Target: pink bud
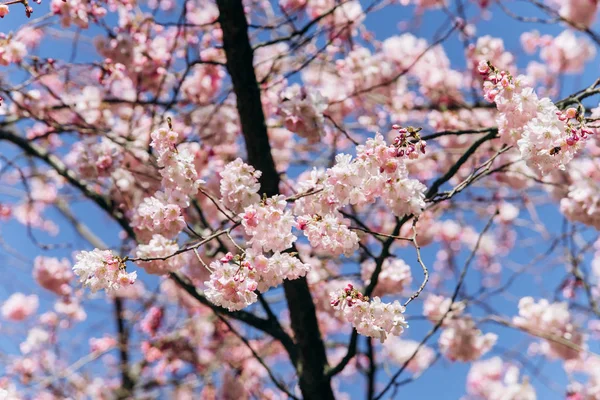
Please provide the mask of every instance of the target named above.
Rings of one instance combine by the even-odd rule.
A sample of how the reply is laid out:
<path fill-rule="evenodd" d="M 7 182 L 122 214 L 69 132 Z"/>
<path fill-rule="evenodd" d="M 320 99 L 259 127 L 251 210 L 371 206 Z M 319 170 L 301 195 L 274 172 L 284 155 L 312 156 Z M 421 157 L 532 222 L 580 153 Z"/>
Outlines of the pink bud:
<path fill-rule="evenodd" d="M 233 254 L 229 252 L 219 260 L 221 261 L 219 262 L 226 263 L 232 260 L 234 256 L 233 255 Z"/>

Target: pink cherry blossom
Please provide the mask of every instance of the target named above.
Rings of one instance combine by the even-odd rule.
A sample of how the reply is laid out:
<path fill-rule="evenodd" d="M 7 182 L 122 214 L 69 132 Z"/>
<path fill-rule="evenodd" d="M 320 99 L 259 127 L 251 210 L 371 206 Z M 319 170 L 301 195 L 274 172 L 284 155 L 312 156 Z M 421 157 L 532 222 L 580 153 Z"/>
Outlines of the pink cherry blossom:
<path fill-rule="evenodd" d="M 4 319 L 15 321 L 21 321 L 31 316 L 37 311 L 39 304 L 38 296 L 34 295 L 27 295 L 18 292 L 11 295 L 2 305 L 1 311 Z"/>
<path fill-rule="evenodd" d="M 383 344 L 389 335 L 399 336 L 408 326 L 403 315 L 405 309 L 397 300 L 392 303 L 383 303 L 379 297 L 375 297 L 370 300 L 355 289 L 350 283 L 346 288 L 338 292 L 333 292 L 330 294 L 332 307 L 341 312 L 346 320 L 352 324 L 359 334 L 379 339 Z"/>
<path fill-rule="evenodd" d="M 259 202 L 260 198 L 258 194 L 260 187 L 258 180 L 262 173 L 245 163 L 239 158 L 226 165 L 221 174 L 220 190 L 222 201 L 226 207 L 237 213 L 242 212 L 246 207 Z"/>
<path fill-rule="evenodd" d="M 66 259 L 60 260 L 56 258 L 51 258 L 39 256 L 34 259 L 33 276 L 40 286 L 58 295 L 68 295 L 71 291 L 69 284 L 73 277 L 73 275 L 70 262 Z"/>
<path fill-rule="evenodd" d="M 412 281 L 411 269 L 409 265 L 405 263 L 402 259 L 397 258 L 392 260 L 387 259 L 383 262 L 377 285 L 374 294 L 381 296 L 388 294 L 402 293 L 409 289 Z M 375 269 L 376 264 L 374 260 L 369 260 L 361 265 L 361 277 L 366 285 L 370 284 L 370 279 L 372 274 Z"/>
<path fill-rule="evenodd" d="M 246 207 L 242 216 L 242 223 L 245 229 L 246 234 L 250 236 L 249 245 L 256 250 L 264 252 L 272 251 L 276 252 L 280 252 L 290 248 L 297 238 L 291 233 L 295 222 L 294 218 L 290 210 L 286 210 L 287 203 L 284 196 L 279 195 L 267 199 L 260 203 Z"/>
<path fill-rule="evenodd" d="M 142 261 L 138 264 L 144 268 L 147 273 L 151 274 L 162 275 L 176 271 L 181 268 L 186 264 L 188 257 L 186 253 L 177 254 L 179 247 L 176 242 L 167 239 L 160 235 L 154 234 L 148 244 L 139 244 L 135 253 L 136 258 L 145 259 L 156 259 L 149 261 Z"/>
<path fill-rule="evenodd" d="M 584 344 L 585 337 L 575 326 L 568 308 L 567 303 L 550 303 L 547 299 L 542 299 L 537 302 L 531 297 L 523 297 L 519 302 L 519 315 L 513 318 L 514 323 L 518 326 L 528 330 L 535 336 L 551 335 L 568 341 L 580 347 Z M 580 356 L 580 352 L 575 348 L 563 344 L 556 340 L 544 340 L 541 347 L 539 348 L 540 352 L 550 357 L 558 357 L 567 360 L 576 358 Z"/>
<path fill-rule="evenodd" d="M 451 361 L 456 361 L 467 362 L 476 360 L 489 351 L 493 347 L 497 340 L 497 335 L 492 333 L 483 334 L 475 325 L 472 319 L 469 316 L 451 320 L 444 329 L 441 334 L 438 342 L 442 354 Z"/>
<path fill-rule="evenodd" d="M 321 96 L 319 92 L 308 92 L 301 86 L 295 84 L 286 88 L 281 94 L 281 100 L 279 104 L 278 112 L 284 120 L 284 124 L 287 129 L 305 138 L 312 143 L 318 142 L 324 134 L 323 129 L 324 119 L 323 114 L 327 107 L 326 99 Z"/>
<path fill-rule="evenodd" d="M 113 291 L 125 286 L 133 284 L 137 277 L 136 271 L 127 274 L 122 260 L 114 255 L 111 251 L 96 249 L 92 251 L 83 251 L 76 255 L 77 261 L 73 267 L 73 272 L 78 276 L 81 283 L 90 288 L 93 293 L 101 289 L 105 289 L 108 291 Z"/>
<path fill-rule="evenodd" d="M 419 346 L 419 342 L 411 340 L 402 339 L 395 337 L 389 337 L 384 344 L 384 346 L 386 353 L 395 364 L 402 365 L 406 363 L 408 370 L 415 374 L 418 374 L 427 369 L 431 364 L 435 357 L 434 350 L 425 345 Z M 409 361 L 410 357 L 414 354 L 416 355 Z"/>

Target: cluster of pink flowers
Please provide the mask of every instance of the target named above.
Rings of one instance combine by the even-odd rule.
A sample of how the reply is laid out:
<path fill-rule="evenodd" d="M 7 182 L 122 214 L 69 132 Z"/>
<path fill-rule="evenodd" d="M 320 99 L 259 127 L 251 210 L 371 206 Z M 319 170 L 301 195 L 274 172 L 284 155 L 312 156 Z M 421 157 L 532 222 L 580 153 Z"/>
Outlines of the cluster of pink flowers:
<path fill-rule="evenodd" d="M 33 277 L 40 286 L 58 295 L 67 295 L 71 293 L 71 288 L 69 284 L 73 277 L 73 275 L 70 262 L 66 259 L 61 259 L 39 256 L 34 259 Z"/>
<path fill-rule="evenodd" d="M 597 400 L 600 396 L 600 357 L 595 354 L 590 354 L 581 359 L 568 361 L 565 365 L 565 369 L 568 374 L 571 375 L 571 382 L 567 388 L 566 400 Z M 583 383 L 574 380 L 572 376 L 576 374 L 587 376 L 587 382 Z"/>
<path fill-rule="evenodd" d="M 547 67 L 554 73 L 580 73 L 583 69 L 586 62 L 593 60 L 596 54 L 596 50 L 593 44 L 585 37 L 577 37 L 572 30 L 566 30 L 554 38 L 549 35 L 540 35 L 538 31 L 526 32 L 521 35 L 521 42 L 526 52 L 533 53 L 539 46 L 540 50 L 540 57 Z M 499 69 L 504 69 L 500 66 Z"/>
<path fill-rule="evenodd" d="M 20 40 L 19 41 L 19 37 L 6 37 L 3 33 L 0 37 L 0 65 L 7 66 L 12 63 L 19 63 L 27 54 L 27 48 L 24 42 Z"/>
<path fill-rule="evenodd" d="M 54 310 L 59 316 L 68 318 L 69 320 L 76 321 L 83 321 L 88 317 L 80 301 L 76 297 L 72 296 L 67 298 L 61 298 L 55 303 Z M 55 319 L 56 315 L 53 317 L 49 317 L 50 320 Z"/>
<path fill-rule="evenodd" d="M 383 343 L 390 334 L 396 336 L 400 335 L 408 327 L 403 314 L 405 309 L 397 300 L 392 303 L 383 303 L 379 297 L 375 297 L 370 300 L 356 289 L 354 288 L 352 284 L 348 284 L 346 288 L 339 291 L 330 293 L 332 307 L 342 313 L 344 318 L 354 326 L 358 333 L 367 336 L 377 338 Z"/>
<path fill-rule="evenodd" d="M 50 333 L 46 330 L 38 327 L 34 327 L 28 331 L 26 340 L 20 344 L 19 348 L 23 354 L 28 354 L 35 351 L 39 350 L 47 346 L 49 341 L 51 337 Z"/>
<path fill-rule="evenodd" d="M 103 137 L 98 143 L 94 138 L 75 143 L 69 156 L 69 164 L 72 164 L 83 178 L 88 179 L 109 176 L 114 170 L 116 166 L 120 165 L 122 158 L 122 147 L 107 138 Z"/>
<path fill-rule="evenodd" d="M 151 136 L 152 140 L 150 144 L 157 154 L 157 160 L 162 178 L 162 186 L 168 199 L 169 204 L 175 204 L 181 207 L 189 207 L 189 196 L 193 196 L 197 193 L 200 182 L 194 163 L 194 155 L 189 152 L 187 148 L 183 147 L 178 150 L 177 145 L 179 137 L 179 133 L 162 128 L 152 132 Z"/>
<path fill-rule="evenodd" d="M 410 267 L 402 259 L 398 258 L 388 259 L 384 260 L 381 271 L 379 275 L 376 288 L 374 294 L 381 296 L 388 294 L 393 294 L 402 293 L 409 288 L 412 281 L 412 276 Z M 372 273 L 375 270 L 376 264 L 374 260 L 369 260 L 361 264 L 361 277 L 365 285 L 369 285 Z"/>
<path fill-rule="evenodd" d="M 137 272 L 126 273 L 124 262 L 109 250 L 103 250 L 95 249 L 92 251 L 83 251 L 76 255 L 77 261 L 73 267 L 74 274 L 79 276 L 80 282 L 85 286 L 89 287 L 93 293 L 101 289 L 109 291 L 114 291 L 134 283 L 137 277 Z"/>
<path fill-rule="evenodd" d="M 513 55 L 505 50 L 504 43 L 502 39 L 486 35 L 478 38 L 475 44 L 468 45 L 467 56 L 469 63 L 469 67 L 474 75 L 478 75 L 478 67 L 482 61 L 485 62 L 489 62 L 499 69 L 502 70 L 510 71 L 515 68 Z"/>
<path fill-rule="evenodd" d="M 248 243 L 254 249 L 258 251 L 267 252 L 271 251 L 280 252 L 290 248 L 297 238 L 291 232 L 295 222 L 294 218 L 290 210 L 286 210 L 287 203 L 284 196 L 277 195 L 256 204 L 246 207 L 242 217 L 242 223 L 245 229 L 246 234 L 250 236 Z"/>
<path fill-rule="evenodd" d="M 103 353 L 114 347 L 118 344 L 116 338 L 108 336 L 97 338 L 90 338 L 89 342 L 90 348 L 91 353 Z"/>
<path fill-rule="evenodd" d="M 319 24 L 329 28 L 331 38 L 348 38 L 355 33 L 357 29 L 365 18 L 365 16 L 360 2 L 356 0 L 349 0 L 342 3 L 337 3 L 333 0 L 312 0 L 307 2 L 306 12 L 312 18 L 316 18 L 320 17 Z"/>
<path fill-rule="evenodd" d="M 598 0 L 547 0 L 548 3 L 557 7 L 559 15 L 571 23 L 587 27 L 591 26 L 595 19 L 598 7 Z"/>
<path fill-rule="evenodd" d="M 490 333 L 483 334 L 480 330 L 476 328 L 475 323 L 469 315 L 462 315 L 465 308 L 464 302 L 453 302 L 451 298 L 431 294 L 426 299 L 423 306 L 423 313 L 431 322 L 436 324 L 440 323 L 444 329 L 441 334 L 438 342 L 440 350 L 445 357 L 452 361 L 458 361 L 467 362 L 476 360 L 489 351 L 497 341 L 497 335 Z"/>
<path fill-rule="evenodd" d="M 166 258 L 163 260 L 140 261 L 139 265 L 144 268 L 146 272 L 150 274 L 162 275 L 181 269 L 186 263 L 188 258 L 186 253 L 176 254 L 179 249 L 178 244 L 174 241 L 168 239 L 160 235 L 154 234 L 148 244 L 141 244 L 136 247 L 135 257 L 143 259 Z"/>
<path fill-rule="evenodd" d="M 3 304 L 1 310 L 2 316 L 6 319 L 14 321 L 21 321 L 31 316 L 37 311 L 39 304 L 38 296 L 32 295 L 28 296 L 18 292 L 11 295 Z"/>
<path fill-rule="evenodd" d="M 600 230 L 600 213 L 598 212 L 600 205 L 600 192 L 597 183 L 600 175 L 597 163 L 589 159 L 578 159 L 573 162 L 573 168 L 570 168 L 572 182 L 569 186 L 567 195 L 560 202 L 560 210 L 569 220 L 580 222 Z"/>
<path fill-rule="evenodd" d="M 218 260 L 211 263 L 209 267 L 211 271 L 210 280 L 205 282 L 207 288 L 204 293 L 207 298 L 214 304 L 224 307 L 231 311 L 235 310 L 239 310 L 257 301 L 257 295 L 255 292 L 258 288 L 258 284 L 254 277 L 254 268 L 249 261 L 228 253 L 227 255 Z"/>
<path fill-rule="evenodd" d="M 399 133 L 392 145 L 387 145 L 381 133 L 367 140 L 366 144 L 357 147 L 357 155 L 355 159 L 345 154 L 337 154 L 335 165 L 326 171 L 322 177 L 312 174 L 311 179 L 316 184 L 314 188 L 320 191 L 314 195 L 299 199 L 296 203 L 296 214 L 324 214 L 334 212 L 347 204 L 362 205 L 372 203 L 381 197 L 395 215 L 402 216 L 411 214 L 419 215 L 425 205 L 424 199 L 426 187 L 419 180 L 409 178 L 405 163 L 407 158 L 415 158 L 424 153 L 426 146 L 425 141 L 421 140 L 416 130 L 397 127 Z"/>
<path fill-rule="evenodd" d="M 206 297 L 214 303 L 230 310 L 239 310 L 257 301 L 256 291 L 264 292 L 270 288 L 281 284 L 284 279 L 296 279 L 305 275 L 310 270 L 310 266 L 301 262 L 297 257 L 288 253 L 276 252 L 269 258 L 249 248 L 243 256 L 235 256 L 229 253 L 217 261 L 212 262 L 209 267 L 211 272 L 209 281 L 204 282 L 207 287 L 205 293 Z"/>
<path fill-rule="evenodd" d="M 543 176 L 556 168 L 564 170 L 566 165 L 572 160 L 576 152 L 583 147 L 583 143 L 593 132 L 586 128 L 582 118 L 576 109 L 571 108 L 563 112 L 559 111 L 555 104 L 548 98 L 539 99 L 533 89 L 527 85 L 523 76 L 515 78 L 507 72 L 499 71 L 489 63 L 483 62 L 479 66 L 480 73 L 485 76 L 484 90 L 486 99 L 496 103 L 499 113 L 497 120 L 500 134 L 505 143 L 518 146 L 522 156 L 528 165 L 537 167 Z"/>
<path fill-rule="evenodd" d="M 185 223 L 181 209 L 178 205 L 169 203 L 167 196 L 163 192 L 158 192 L 153 196 L 144 198 L 143 202 L 140 203 L 133 216 L 132 225 L 135 229 L 136 233 L 141 240 L 150 240 L 154 234 L 159 234 L 168 238 L 174 237 L 185 227 Z"/>
<path fill-rule="evenodd" d="M 221 89 L 222 83 L 225 73 L 223 69 L 219 66 L 206 64 L 195 66 L 191 75 L 184 80 L 181 86 L 182 93 L 187 100 L 195 104 L 203 105 L 208 104 L 219 91 Z"/>
<path fill-rule="evenodd" d="M 425 300 L 423 306 L 423 315 L 427 317 L 427 319 L 434 323 L 438 323 L 443 317 L 444 319 L 442 325 L 446 325 L 451 320 L 460 317 L 465 307 L 464 303 L 460 302 L 455 302 L 453 303 L 451 298 L 446 298 L 446 297 L 433 294 L 429 294 Z"/>
<path fill-rule="evenodd" d="M 519 302 L 519 315 L 513 318 L 514 324 L 526 330 L 531 334 L 535 336 L 551 335 L 569 342 L 581 348 L 584 343 L 584 337 L 582 333 L 578 331 L 572 320 L 567 303 L 551 303 L 545 299 L 541 299 L 537 302 L 531 297 L 524 297 Z M 566 360 L 576 359 L 581 356 L 581 352 L 574 348 L 561 343 L 559 340 L 544 339 L 540 346 L 534 346 L 531 350 L 553 358 L 560 358 Z"/>
<path fill-rule="evenodd" d="M 278 113 L 283 119 L 284 126 L 289 130 L 308 140 L 309 144 L 319 142 L 324 134 L 324 118 L 323 114 L 327 107 L 327 100 L 317 91 L 309 91 L 303 86 L 297 84 L 293 84 L 282 91 L 281 96 L 281 101 L 278 108 Z"/>
<path fill-rule="evenodd" d="M 87 29 L 91 20 L 93 21 L 105 16 L 107 12 L 107 10 L 99 5 L 99 3 L 85 0 L 52 0 L 50 6 L 53 14 L 61 16 L 61 23 L 64 28 L 69 27 L 72 23 L 83 29 Z"/>
<path fill-rule="evenodd" d="M 514 365 L 504 363 L 500 357 L 494 357 L 489 359 L 475 362 L 470 369 L 467 378 L 467 391 L 469 399 L 488 400 L 537 400 L 534 388 L 530 385 L 527 378 L 524 378 L 522 382 L 519 382 L 519 369 Z"/>
<path fill-rule="evenodd" d="M 288 253 L 284 253 L 276 252 L 269 258 L 250 249 L 246 251 L 245 258 L 254 268 L 254 272 L 253 276 L 258 284 L 258 290 L 263 293 L 271 287 L 278 286 L 285 279 L 292 280 L 306 275 L 310 270 L 310 265 L 304 263 L 297 257 Z"/>
<path fill-rule="evenodd" d="M 153 306 L 148 311 L 143 319 L 140 324 L 141 330 L 145 333 L 152 337 L 154 337 L 162 322 L 164 313 L 162 308 Z"/>
<path fill-rule="evenodd" d="M 476 360 L 489 351 L 497 341 L 497 335 L 492 333 L 483 334 L 480 330 L 476 328 L 475 324 L 470 317 L 466 316 L 448 321 L 438 341 L 439 347 L 442 354 L 451 361 L 456 361 L 467 362 Z"/>
<path fill-rule="evenodd" d="M 324 216 L 317 215 L 311 216 L 302 216 L 297 218 L 297 225 L 298 229 L 302 230 L 315 251 L 321 251 L 332 256 L 338 256 L 342 254 L 349 256 L 353 254 L 358 248 L 359 240 L 358 235 L 343 224 L 340 218 L 333 214 L 327 214 Z"/>
<path fill-rule="evenodd" d="M 426 345 L 419 346 L 420 343 L 416 341 L 402 339 L 395 337 L 389 337 L 384 344 L 385 354 L 396 364 L 403 365 L 407 362 L 406 367 L 409 371 L 415 374 L 418 374 L 427 369 L 432 363 L 435 357 L 435 351 Z M 413 354 L 416 354 L 410 361 L 408 361 Z"/>
<path fill-rule="evenodd" d="M 221 173 L 220 192 L 223 203 L 227 208 L 237 213 L 241 213 L 246 207 L 259 202 L 261 197 L 258 194 L 260 187 L 258 180 L 262 174 L 260 171 L 256 171 L 253 167 L 245 163 L 239 158 L 227 164 Z"/>

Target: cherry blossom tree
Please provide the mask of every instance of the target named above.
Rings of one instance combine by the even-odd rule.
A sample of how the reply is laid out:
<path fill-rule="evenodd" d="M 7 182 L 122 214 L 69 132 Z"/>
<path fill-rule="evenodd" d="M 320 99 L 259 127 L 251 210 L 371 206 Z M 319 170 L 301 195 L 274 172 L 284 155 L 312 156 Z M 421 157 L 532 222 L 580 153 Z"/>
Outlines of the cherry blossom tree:
<path fill-rule="evenodd" d="M 277 1 L 207 0 L 53 0 L 32 5 L 26 0 L 9 0 L 0 5 L 3 28 L 0 39 L 0 230 L 5 279 L 0 297 L 0 399 L 299 399 L 402 398 L 412 386 L 430 380 L 436 370 L 462 370 L 460 385 L 464 400 L 600 399 L 600 234 L 599 102 L 597 0 L 281 0 Z M 511 25 L 504 38 L 485 34 L 487 25 L 497 20 Z M 383 15 L 394 16 L 398 27 L 380 27 Z M 544 365 L 557 366 L 549 377 Z"/>

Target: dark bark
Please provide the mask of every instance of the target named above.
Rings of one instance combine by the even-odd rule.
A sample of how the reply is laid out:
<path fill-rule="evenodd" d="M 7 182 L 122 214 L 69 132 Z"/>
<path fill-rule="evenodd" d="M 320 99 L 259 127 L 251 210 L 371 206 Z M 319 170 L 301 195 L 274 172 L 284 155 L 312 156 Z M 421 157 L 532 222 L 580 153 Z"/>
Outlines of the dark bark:
<path fill-rule="evenodd" d="M 220 12 L 219 21 L 223 34 L 224 48 L 227 59 L 226 67 L 229 72 L 237 99 L 237 106 L 246 147 L 249 164 L 262 172 L 260 180 L 262 192 L 269 197 L 279 193 L 279 178 L 271 153 L 258 85 L 253 65 L 253 54 L 248 35 L 248 25 L 241 0 L 216 0 Z M 325 374 L 327 362 L 324 344 L 318 326 L 314 304 L 305 278 L 284 282 L 284 289 L 290 313 L 291 324 L 298 352 L 298 360 L 296 364 L 300 387 L 304 398 L 323 400 L 334 398 L 329 378 Z"/>
<path fill-rule="evenodd" d="M 126 399 L 132 397 L 134 386 L 134 382 L 130 374 L 129 367 L 129 353 L 128 351 L 129 337 L 123 316 L 124 308 L 123 300 L 117 296 L 114 301 L 115 309 L 115 318 L 117 322 L 118 338 L 118 344 L 120 359 L 121 382 L 121 386 L 117 392 L 117 399 Z"/>

